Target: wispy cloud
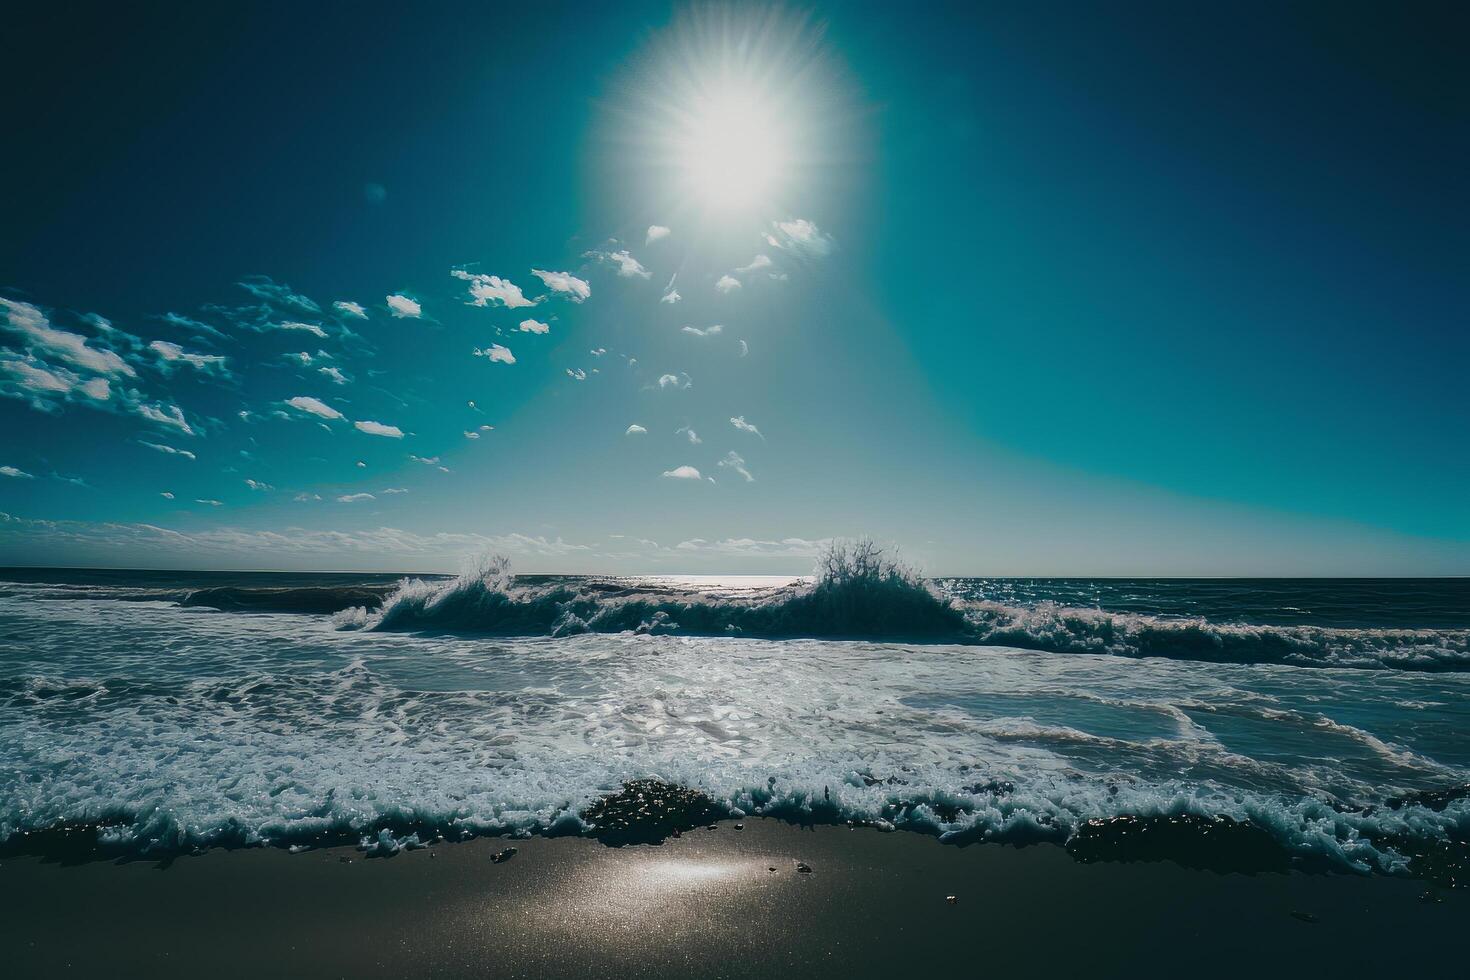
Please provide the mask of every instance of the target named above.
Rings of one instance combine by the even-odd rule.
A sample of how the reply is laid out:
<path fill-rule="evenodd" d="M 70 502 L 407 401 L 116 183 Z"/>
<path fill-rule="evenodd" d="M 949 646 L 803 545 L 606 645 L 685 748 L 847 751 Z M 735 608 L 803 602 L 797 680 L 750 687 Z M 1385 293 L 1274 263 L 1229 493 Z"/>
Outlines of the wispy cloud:
<path fill-rule="evenodd" d="M 753 424 L 749 422 L 742 416 L 730 417 L 730 424 L 738 430 L 755 435 L 763 440 L 765 438 L 758 428 Z"/>
<path fill-rule="evenodd" d="M 158 403 L 154 404 L 138 404 L 134 410 L 140 415 L 149 420 L 164 426 L 177 429 L 185 434 L 193 436 L 195 432 L 185 418 L 182 411 L 177 405 Z"/>
<path fill-rule="evenodd" d="M 373 494 L 364 492 L 356 493 L 339 496 L 337 500 L 342 503 L 351 503 L 376 499 Z"/>
<path fill-rule="evenodd" d="M 745 460 L 734 451 L 730 451 L 717 465 L 721 468 L 730 470 L 742 476 L 748 482 L 754 482 L 754 478 L 746 467 Z"/>
<path fill-rule="evenodd" d="M 154 340 L 147 346 L 159 356 L 161 364 L 166 370 L 175 365 L 186 365 L 200 371 L 225 375 L 229 373 L 225 368 L 226 357 L 219 355 L 206 355 L 187 351 L 177 344 L 160 340 Z"/>
<path fill-rule="evenodd" d="M 680 465 L 673 469 L 662 472 L 662 477 L 671 479 L 688 480 L 693 480 L 697 481 L 703 479 L 698 469 L 689 465 Z"/>
<path fill-rule="evenodd" d="M 659 388 L 664 389 L 670 388 L 681 389 L 686 389 L 692 386 L 692 381 L 687 374 L 662 374 L 657 383 Z"/>
<path fill-rule="evenodd" d="M 589 258 L 616 266 L 620 277 L 630 278 L 634 277 L 648 279 L 652 274 L 624 248 L 615 252 L 596 250 L 584 253 L 584 258 Z"/>
<path fill-rule="evenodd" d="M 82 335 L 54 328 L 40 309 L 31 304 L 0 297 L 0 306 L 6 311 L 9 328 L 22 336 L 24 345 L 32 355 L 61 360 L 83 370 L 105 375 L 135 377 L 137 372 L 117 353 L 109 349 L 92 347 Z"/>
<path fill-rule="evenodd" d="M 336 384 L 343 385 L 347 384 L 349 380 L 340 369 L 334 366 L 326 366 L 318 369 L 319 373 L 326 375 L 333 380 Z"/>
<path fill-rule="evenodd" d="M 740 281 L 729 275 L 723 275 L 715 284 L 716 290 L 726 295 L 740 289 L 742 285 Z"/>
<path fill-rule="evenodd" d="M 559 272 L 536 269 L 532 269 L 532 273 L 542 280 L 544 284 L 554 292 L 568 297 L 571 301 L 579 303 L 590 297 L 591 288 L 589 283 L 567 272 Z"/>
<path fill-rule="evenodd" d="M 700 328 L 688 325 L 681 328 L 682 332 L 692 335 L 702 337 L 713 336 L 722 333 L 723 329 L 722 325 L 716 324 L 706 328 Z"/>
<path fill-rule="evenodd" d="M 823 256 L 829 254 L 833 246 L 833 240 L 821 231 L 816 224 L 807 219 L 797 218 L 792 220 L 772 222 L 773 233 L 766 235 L 766 240 L 771 246 L 802 254 L 814 256 Z"/>
<path fill-rule="evenodd" d="M 660 303 L 671 304 L 675 304 L 679 302 L 682 297 L 675 288 L 675 282 L 677 278 L 677 272 L 670 280 L 666 287 L 664 292 L 660 299 Z"/>
<path fill-rule="evenodd" d="M 10 465 L 0 466 L 0 475 L 10 478 L 19 479 L 34 479 L 33 475 L 14 466 Z"/>
<path fill-rule="evenodd" d="M 271 491 L 275 489 L 272 485 L 252 479 L 247 478 L 243 481 L 251 490 L 260 491 Z"/>
<path fill-rule="evenodd" d="M 169 445 L 151 442 L 143 440 L 139 440 L 139 444 L 146 447 L 167 455 L 174 455 L 182 457 L 192 461 L 197 458 L 193 452 L 179 449 Z"/>
<path fill-rule="evenodd" d="M 650 245 L 666 238 L 672 233 L 669 227 L 654 224 L 650 226 L 647 231 L 645 244 Z"/>
<path fill-rule="evenodd" d="M 333 308 L 339 312 L 346 315 L 361 319 L 367 319 L 368 315 L 367 311 L 361 304 L 351 301 L 344 301 L 340 300 L 333 303 Z"/>
<path fill-rule="evenodd" d="M 352 423 L 356 429 L 367 434 L 397 439 L 402 439 L 405 435 L 399 427 L 369 420 L 363 420 Z"/>
<path fill-rule="evenodd" d="M 325 339 L 328 335 L 320 325 L 296 321 L 283 321 L 273 325 L 274 329 L 290 331 L 300 331 L 309 333 L 321 339 Z"/>
<path fill-rule="evenodd" d="M 313 314 L 321 312 L 320 308 L 313 300 L 294 292 L 288 285 L 276 283 L 267 276 L 246 276 L 238 283 L 240 287 L 259 299 L 276 306 Z"/>
<path fill-rule="evenodd" d="M 565 373 L 574 380 L 579 381 L 584 381 L 587 377 L 587 373 L 585 370 L 578 368 L 574 369 L 568 368 Z"/>
<path fill-rule="evenodd" d="M 745 266 L 736 269 L 735 272 L 741 274 L 747 274 L 771 267 L 772 263 L 771 259 L 765 254 L 757 254 L 750 263 Z"/>
<path fill-rule="evenodd" d="M 450 271 L 453 277 L 469 282 L 469 291 L 472 297 L 472 305 L 484 307 L 492 304 L 512 308 L 533 307 L 534 301 L 525 297 L 520 287 L 508 280 L 497 276 L 472 273 L 462 269 L 455 269 Z"/>
<path fill-rule="evenodd" d="M 675 435 L 685 435 L 690 444 L 697 445 L 702 442 L 696 431 L 691 426 L 685 426 L 676 430 Z"/>
<path fill-rule="evenodd" d="M 647 433 L 647 429 L 643 426 L 635 423 L 628 426 L 625 432 L 626 436 L 643 435 Z"/>

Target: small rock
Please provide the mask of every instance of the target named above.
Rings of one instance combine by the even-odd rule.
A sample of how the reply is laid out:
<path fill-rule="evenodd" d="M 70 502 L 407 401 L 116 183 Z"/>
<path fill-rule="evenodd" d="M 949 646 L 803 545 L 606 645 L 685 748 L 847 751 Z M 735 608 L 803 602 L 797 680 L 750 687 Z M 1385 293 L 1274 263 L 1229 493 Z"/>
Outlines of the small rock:
<path fill-rule="evenodd" d="M 517 852 L 516 847 L 508 847 L 492 855 L 490 859 L 493 863 L 502 863 L 512 858 Z"/>
<path fill-rule="evenodd" d="M 339 862 L 344 864 L 348 863 L 352 863 L 352 859 L 349 857 L 339 857 Z"/>
<path fill-rule="evenodd" d="M 775 872 L 779 869 L 773 866 L 769 866 L 768 869 L 769 872 Z"/>
<path fill-rule="evenodd" d="M 733 830 L 740 831 L 744 829 L 744 823 L 735 823 Z"/>
<path fill-rule="evenodd" d="M 1423 904 L 1437 904 L 1442 902 L 1443 898 L 1431 890 L 1427 890 L 1418 897 L 1419 902 Z"/>
<path fill-rule="evenodd" d="M 945 899 L 948 904 L 957 904 L 958 899 L 956 895 L 947 895 Z"/>
<path fill-rule="evenodd" d="M 706 829 L 710 831 L 713 831 L 717 829 L 717 824 L 709 824 Z"/>
<path fill-rule="evenodd" d="M 1289 913 L 1292 917 L 1304 922 L 1311 923 L 1317 923 L 1319 920 L 1317 916 L 1309 912 L 1293 910 Z"/>
<path fill-rule="evenodd" d="M 803 862 L 797 862 L 796 871 L 803 874 L 810 874 L 813 870 L 810 866 Z"/>

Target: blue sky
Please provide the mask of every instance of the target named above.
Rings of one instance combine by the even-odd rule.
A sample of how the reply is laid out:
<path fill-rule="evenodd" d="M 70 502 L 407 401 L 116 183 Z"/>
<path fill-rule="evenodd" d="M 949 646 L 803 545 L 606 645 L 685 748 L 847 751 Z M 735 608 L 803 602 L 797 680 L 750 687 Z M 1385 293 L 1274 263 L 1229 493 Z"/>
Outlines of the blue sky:
<path fill-rule="evenodd" d="M 0 563 L 452 571 L 466 553 L 501 550 L 523 571 L 803 572 L 823 539 L 871 534 L 939 574 L 1463 574 L 1470 570 L 1467 357 L 1466 69 L 1452 47 L 1464 13 L 1248 8 L 947 6 L 711 7 L 638 3 L 472 13 L 456 7 L 98 11 L 80 35 L 66 15 L 35 12 L 0 80 L 10 137 L 0 170 Z"/>

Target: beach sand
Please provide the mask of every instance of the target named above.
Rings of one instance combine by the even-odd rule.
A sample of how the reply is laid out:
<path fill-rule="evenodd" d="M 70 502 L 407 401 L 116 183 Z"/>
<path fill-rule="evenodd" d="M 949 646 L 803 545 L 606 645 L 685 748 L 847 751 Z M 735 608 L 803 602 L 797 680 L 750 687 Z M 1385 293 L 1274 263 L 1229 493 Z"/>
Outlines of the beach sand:
<path fill-rule="evenodd" d="M 963 970 L 963 975 L 1239 976 L 1242 971 L 1304 975 L 1457 968 L 1464 963 L 1463 933 L 1470 905 L 1465 895 L 1406 879 L 1293 873 L 1221 874 L 1168 863 L 1078 863 L 1058 846 L 946 845 L 921 835 L 829 826 L 804 827 L 760 818 L 693 831 L 657 846 L 608 847 L 588 838 L 479 839 L 368 859 L 352 848 L 215 850 L 163 864 L 148 861 L 67 863 L 13 855 L 0 863 L 0 942 L 8 978 L 67 974 L 102 976 L 390 976 L 437 975 L 585 977 L 646 976 L 906 976 Z M 496 864 L 490 856 L 512 845 L 516 855 Z"/>

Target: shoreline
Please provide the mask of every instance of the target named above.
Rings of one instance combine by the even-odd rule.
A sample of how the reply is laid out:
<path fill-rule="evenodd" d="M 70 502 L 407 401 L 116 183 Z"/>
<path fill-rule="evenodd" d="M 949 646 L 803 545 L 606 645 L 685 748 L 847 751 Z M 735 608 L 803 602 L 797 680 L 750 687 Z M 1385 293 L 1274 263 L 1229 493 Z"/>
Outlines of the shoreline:
<path fill-rule="evenodd" d="M 1233 974 L 1250 962 L 1284 972 L 1448 967 L 1463 957 L 1458 937 L 1470 897 L 1420 880 L 1387 876 L 1291 872 L 1222 873 L 1166 862 L 1080 862 L 1058 845 L 944 844 L 929 836 L 753 817 L 690 831 L 659 845 L 608 846 L 590 837 L 476 838 L 371 859 L 349 846 L 291 852 L 281 848 L 216 849 L 166 862 L 139 860 L 69 864 L 29 855 L 0 860 L 0 937 L 14 977 L 53 975 L 64 970 L 110 976 L 261 975 L 752 976 L 798 970 L 848 978 L 944 968 L 1128 976 L 1179 972 Z M 514 846 L 508 861 L 490 858 Z"/>

